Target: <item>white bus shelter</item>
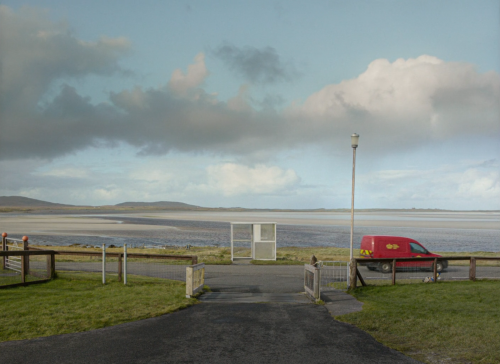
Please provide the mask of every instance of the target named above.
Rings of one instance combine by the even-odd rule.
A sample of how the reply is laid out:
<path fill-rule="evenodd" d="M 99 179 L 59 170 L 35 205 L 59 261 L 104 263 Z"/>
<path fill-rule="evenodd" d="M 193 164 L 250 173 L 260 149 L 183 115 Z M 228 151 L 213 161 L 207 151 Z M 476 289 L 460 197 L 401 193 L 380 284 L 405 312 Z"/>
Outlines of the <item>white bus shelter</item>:
<path fill-rule="evenodd" d="M 271 260 L 276 260 L 276 223 L 264 222 L 257 222 L 253 223 L 243 222 L 231 222 L 231 260 L 238 259 Z"/>

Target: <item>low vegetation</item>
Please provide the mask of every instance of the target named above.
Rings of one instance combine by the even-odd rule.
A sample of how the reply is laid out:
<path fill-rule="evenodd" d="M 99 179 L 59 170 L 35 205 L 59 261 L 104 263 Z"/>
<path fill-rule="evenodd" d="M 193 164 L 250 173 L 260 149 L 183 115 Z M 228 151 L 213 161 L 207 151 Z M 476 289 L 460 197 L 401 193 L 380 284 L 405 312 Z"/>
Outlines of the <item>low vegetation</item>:
<path fill-rule="evenodd" d="M 223 248 L 211 246 L 204 246 L 200 247 L 192 246 L 188 249 L 174 246 L 166 246 L 158 249 L 142 248 L 134 248 L 128 247 L 128 253 L 156 254 L 173 255 L 196 255 L 198 258 L 198 262 L 208 264 L 216 264 L 220 265 L 231 264 L 231 253 L 229 248 Z M 59 251 L 73 251 L 102 252 L 101 248 L 83 246 L 78 244 L 68 246 L 42 246 L 32 245 L 33 247 L 45 249 L 51 249 Z M 55 259 L 59 262 L 91 262 L 100 261 L 102 257 L 94 257 L 62 255 L 58 255 Z M 107 247 L 106 251 L 110 253 L 123 253 L 123 247 Z M 117 258 L 111 258 L 107 257 L 107 262 L 117 261 Z M 188 261 L 178 261 L 179 264 L 192 264 Z M 168 260 L 164 264 L 174 264 L 175 261 Z M 45 257 L 41 258 L 32 257 L 29 259 L 45 259 Z M 135 261 L 129 258 L 129 262 Z"/>
<path fill-rule="evenodd" d="M 128 275 L 128 284 L 119 283 L 116 279 L 109 279 L 106 285 L 102 285 L 100 273 L 87 273 L 83 274 L 58 272 L 58 277 L 50 282 L 29 286 L 3 289 L 0 294 L 0 321 L 2 325 L 0 332 L 0 341 L 17 340 L 91 330 L 166 314 L 189 306 L 197 301 L 193 298 L 185 298 L 185 283 L 177 281 Z"/>
<path fill-rule="evenodd" d="M 327 261 L 349 261 L 349 248 L 321 247 L 277 247 L 277 261 L 272 261 L 252 260 L 251 264 L 262 265 L 301 265 L 310 262 L 310 258 L 314 254 L 318 260 Z M 231 264 L 231 253 L 230 248 L 226 247 L 204 246 L 191 246 L 189 250 L 184 247 L 170 246 L 166 246 L 157 249 L 143 248 L 128 248 L 129 253 L 169 254 L 174 255 L 194 255 L 198 256 L 198 262 L 202 262 L 206 264 L 211 264 L 222 265 Z M 80 250 L 101 252 L 101 248 L 89 247 L 76 244 L 71 246 L 33 246 L 45 249 L 64 250 Z M 435 252 L 438 254 L 449 256 L 485 256 L 500 257 L 500 252 L 495 253 L 489 252 Z M 86 262 L 99 261 L 101 257 L 67 256 L 60 255 L 56 258 L 60 262 L 65 261 Z M 106 251 L 116 253 L 123 252 L 123 247 L 108 247 Z M 468 265 L 469 261 L 451 261 L 449 265 Z M 498 265 L 498 262 L 490 263 L 486 262 L 482 262 L 477 265 Z M 246 252 L 240 252 L 242 256 L 250 256 L 250 251 Z M 178 264 L 191 264 L 186 261 L 179 261 Z M 358 250 L 354 250 L 355 257 L 358 257 Z M 45 259 L 44 257 L 32 258 L 30 259 Z M 118 259 L 108 258 L 110 262 Z M 172 260 L 165 264 L 174 264 Z"/>
<path fill-rule="evenodd" d="M 428 285 L 402 285 L 379 287 L 369 286 L 356 289 L 351 293 L 360 301 L 365 303 L 361 312 L 336 317 L 336 319 L 352 324 L 371 334 L 377 340 L 418 360 L 429 363 L 469 363 L 500 363 L 500 347 L 497 342 L 500 335 L 500 281 L 485 281 L 444 282 Z"/>
<path fill-rule="evenodd" d="M 301 265 L 310 263 L 311 257 L 314 254 L 318 260 L 327 261 L 349 261 L 349 248 L 319 247 L 282 247 L 277 249 L 277 261 L 269 261 L 253 260 L 252 264 L 265 265 L 273 264 L 286 265 L 292 265 L 294 264 Z"/>

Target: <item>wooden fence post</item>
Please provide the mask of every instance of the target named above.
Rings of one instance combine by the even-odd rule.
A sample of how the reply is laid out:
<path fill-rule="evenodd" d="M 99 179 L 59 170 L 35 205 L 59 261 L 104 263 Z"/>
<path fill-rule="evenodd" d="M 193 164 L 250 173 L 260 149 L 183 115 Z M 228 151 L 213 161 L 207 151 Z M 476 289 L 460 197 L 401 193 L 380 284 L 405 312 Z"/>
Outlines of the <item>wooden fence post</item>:
<path fill-rule="evenodd" d="M 395 285 L 396 283 L 396 259 L 393 259 L 392 266 L 392 285 Z"/>
<path fill-rule="evenodd" d="M 122 253 L 118 254 L 118 281 L 121 282 L 122 282 Z"/>
<path fill-rule="evenodd" d="M 6 251 L 7 250 L 6 241 L 6 237 L 9 235 L 5 232 L 3 233 L 2 234 L 2 251 Z M 6 261 L 6 256 L 2 257 L 2 269 L 6 270 L 5 269 Z"/>
<path fill-rule="evenodd" d="M 24 236 L 22 237 L 23 243 L 23 249 L 24 251 L 28 251 L 29 250 L 28 245 L 28 240 L 29 240 L 28 236 Z M 27 256 L 25 256 L 25 273 L 28 274 L 29 274 L 29 255 Z"/>
<path fill-rule="evenodd" d="M 26 279 L 26 256 L 22 255 L 21 258 L 21 282 L 24 283 L 25 283 Z"/>
<path fill-rule="evenodd" d="M 320 269 L 315 266 L 314 277 L 314 295 L 317 303 L 321 298 L 320 289 L 320 283 L 321 281 L 320 276 L 321 272 Z"/>
<path fill-rule="evenodd" d="M 55 278 L 55 254 L 53 253 L 46 255 L 46 262 L 47 278 L 51 279 Z"/>
<path fill-rule="evenodd" d="M 475 281 L 476 279 L 476 261 L 475 257 L 471 257 L 470 260 L 469 278 L 470 280 Z"/>
<path fill-rule="evenodd" d="M 437 258 L 434 259 L 433 270 L 433 282 L 436 283 L 437 281 Z"/>
<path fill-rule="evenodd" d="M 355 289 L 357 285 L 357 260 L 354 258 L 352 258 L 350 264 L 350 273 L 349 282 L 350 284 L 348 288 L 351 289 Z"/>

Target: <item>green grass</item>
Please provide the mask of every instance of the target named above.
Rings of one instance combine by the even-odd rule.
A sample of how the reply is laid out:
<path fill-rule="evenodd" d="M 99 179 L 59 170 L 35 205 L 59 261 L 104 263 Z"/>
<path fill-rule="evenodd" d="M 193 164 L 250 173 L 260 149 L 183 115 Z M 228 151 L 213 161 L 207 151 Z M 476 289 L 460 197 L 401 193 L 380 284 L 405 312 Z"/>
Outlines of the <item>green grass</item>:
<path fill-rule="evenodd" d="M 208 265 L 225 265 L 232 264 L 231 259 L 230 248 L 219 248 L 211 246 L 193 247 L 187 251 L 185 248 L 167 247 L 166 249 L 128 248 L 128 253 L 154 254 L 175 255 L 197 255 L 199 263 L 204 263 Z M 48 250 L 67 251 L 103 252 L 100 248 L 86 248 L 77 244 L 70 246 L 32 246 Z M 62 255 L 62 254 L 55 257 L 58 262 L 97 262 L 102 260 L 101 256 L 95 257 Z M 139 261 L 144 262 L 161 263 L 161 260 L 151 259 L 150 260 L 133 258 L 128 258 L 128 262 Z M 190 265 L 192 261 L 173 261 L 169 260 L 162 263 L 169 265 L 171 264 Z M 123 253 L 123 248 L 106 248 L 107 253 Z M 43 261 L 47 258 L 41 257 L 29 257 L 35 261 Z M 107 262 L 115 262 L 119 259 L 107 257 Z"/>
<path fill-rule="evenodd" d="M 5 285 L 21 283 L 21 276 L 20 274 L 8 269 L 4 270 L 0 268 L 0 286 L 4 286 Z M 25 281 L 28 282 L 46 279 L 46 278 L 37 277 L 32 275 L 26 275 L 25 277 Z M 35 272 L 37 272 L 41 274 L 47 273 L 45 271 L 38 270 Z"/>
<path fill-rule="evenodd" d="M 371 286 L 358 288 L 351 293 L 364 304 L 361 312 L 335 317 L 339 320 L 350 323 L 366 331 L 383 344 L 400 351 L 416 359 L 429 363 L 451 362 L 456 363 L 500 363 L 500 346 L 498 342 L 500 335 L 500 281 L 485 281 L 445 282 L 431 284 L 376 287 Z"/>
<path fill-rule="evenodd" d="M 126 286 L 114 280 L 109 280 L 106 285 L 102 285 L 100 273 L 58 273 L 58 278 L 46 283 L 24 287 L 8 288 L 0 291 L 0 320 L 1 324 L 0 341 L 19 340 L 68 333 L 85 331 L 166 314 L 196 303 L 195 298 L 185 299 L 185 283 L 177 281 L 128 275 L 128 282 Z"/>
<path fill-rule="evenodd" d="M 276 261 L 272 260 L 251 260 L 250 263 L 256 265 L 304 265 L 305 263 L 298 260 L 282 259 L 278 258 Z"/>

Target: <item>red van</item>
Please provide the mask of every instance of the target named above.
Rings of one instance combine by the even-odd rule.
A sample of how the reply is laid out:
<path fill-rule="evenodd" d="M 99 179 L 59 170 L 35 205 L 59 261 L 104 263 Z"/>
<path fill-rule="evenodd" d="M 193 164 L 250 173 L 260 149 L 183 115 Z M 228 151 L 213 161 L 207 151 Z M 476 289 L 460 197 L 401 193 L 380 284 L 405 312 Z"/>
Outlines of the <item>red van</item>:
<path fill-rule="evenodd" d="M 442 257 L 439 255 L 431 253 L 421 244 L 415 240 L 406 237 L 386 236 L 368 235 L 363 237 L 361 241 L 360 254 L 361 258 L 369 259 L 372 258 L 399 258 L 422 257 Z M 405 269 L 433 269 L 433 261 L 415 262 L 409 262 L 397 262 L 396 269 L 400 268 Z M 366 265 L 369 270 L 378 270 L 384 273 L 388 273 L 392 271 L 392 266 L 391 262 L 362 262 L 361 265 Z M 437 262 L 437 271 L 440 272 L 447 268 L 448 262 L 444 260 Z"/>

